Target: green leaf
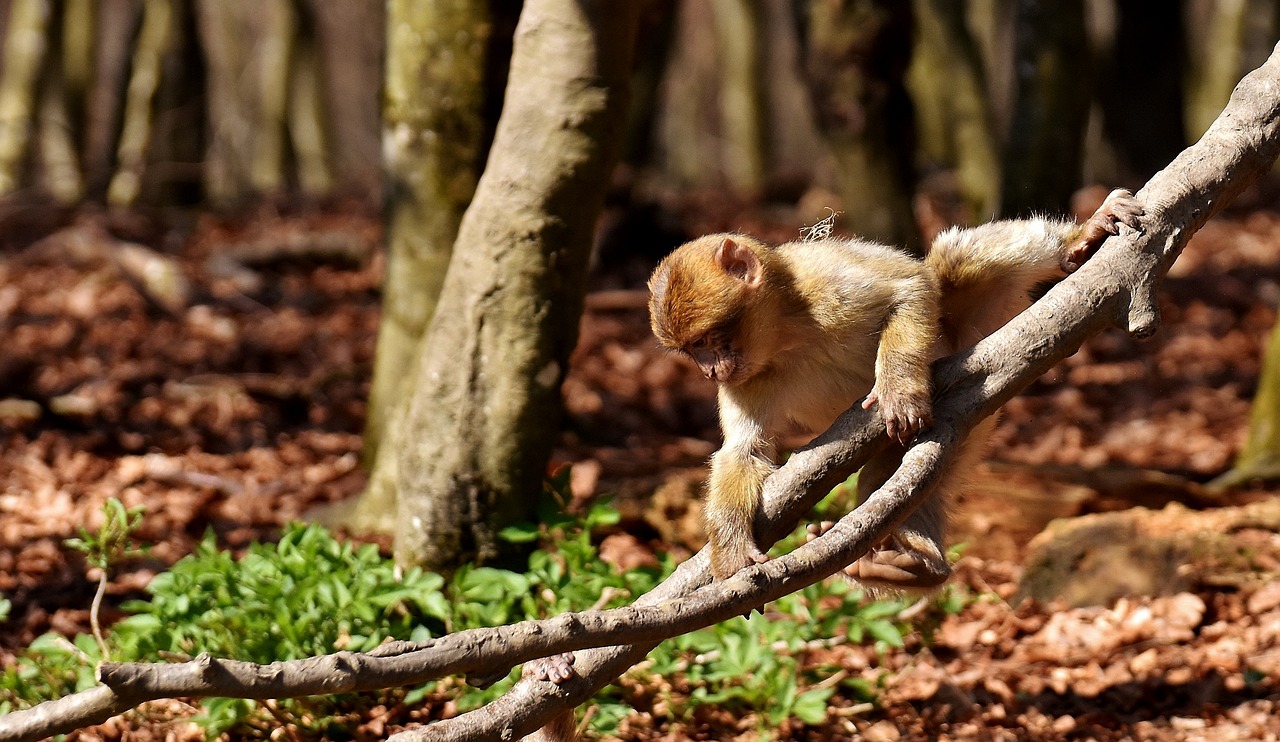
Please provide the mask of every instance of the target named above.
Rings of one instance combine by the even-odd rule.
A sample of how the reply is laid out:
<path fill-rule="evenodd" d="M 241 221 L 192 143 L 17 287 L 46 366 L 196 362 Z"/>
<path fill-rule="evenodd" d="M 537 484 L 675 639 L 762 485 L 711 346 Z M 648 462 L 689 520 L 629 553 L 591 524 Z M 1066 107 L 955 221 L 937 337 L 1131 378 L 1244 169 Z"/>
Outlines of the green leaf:
<path fill-rule="evenodd" d="M 865 622 L 866 631 L 875 639 L 895 648 L 900 648 L 904 646 L 904 640 L 901 631 L 892 623 L 886 620 L 880 619 L 872 621 Z"/>
<path fill-rule="evenodd" d="M 816 726 L 826 722 L 828 713 L 828 700 L 834 692 L 835 688 L 820 688 L 806 691 L 800 694 L 796 699 L 792 709 L 794 716 L 806 724 Z"/>
<path fill-rule="evenodd" d="M 505 527 L 500 530 L 498 536 L 503 540 L 512 543 L 530 543 L 536 541 L 539 537 L 539 532 L 537 524 L 528 522 L 522 522 Z"/>

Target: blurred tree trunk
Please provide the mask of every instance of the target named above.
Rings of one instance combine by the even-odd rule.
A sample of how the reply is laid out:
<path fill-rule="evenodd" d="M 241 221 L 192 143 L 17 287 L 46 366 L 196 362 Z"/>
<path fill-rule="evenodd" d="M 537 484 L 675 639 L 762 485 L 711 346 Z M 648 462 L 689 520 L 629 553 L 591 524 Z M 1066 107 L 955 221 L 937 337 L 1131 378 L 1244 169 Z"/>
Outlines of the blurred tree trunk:
<path fill-rule="evenodd" d="M 251 128 L 249 174 L 249 182 L 255 192 L 275 195 L 285 189 L 286 133 L 290 68 L 297 31 L 297 19 L 292 0 L 257 0 L 257 11 L 260 24 L 254 40 L 248 78 L 252 81 L 254 121 Z"/>
<path fill-rule="evenodd" d="M 517 27 L 506 99 L 485 171 L 459 229 L 453 259 L 418 360 L 417 380 L 408 408 L 399 460 L 396 554 L 398 563 L 449 569 L 466 560 L 492 558 L 503 551 L 497 532 L 514 521 L 532 519 L 561 413 L 560 385 L 577 335 L 592 237 L 626 120 L 625 93 L 629 79 L 639 4 L 592 0 L 528 0 Z"/>
<path fill-rule="evenodd" d="M 1091 77 L 1083 0 L 1020 0 L 1017 6 L 1015 54 L 1016 96 L 1004 157 L 1001 211 L 1006 216 L 1026 215 L 1034 210 L 1061 213 L 1067 209 L 1072 194 L 1081 184 L 1084 129 L 1090 105 Z"/>
<path fill-rule="evenodd" d="M 1188 143 L 1184 121 L 1183 77 L 1186 71 L 1182 2 L 1168 2 L 1155 5 L 1139 0 L 1118 0 L 1116 6 L 1118 13 L 1115 36 L 1095 85 L 1103 116 L 1103 130 L 1111 145 L 1114 179 L 1121 183 L 1141 183 L 1170 162 Z"/>
<path fill-rule="evenodd" d="M 1187 87 L 1186 129 L 1193 138 L 1199 138 L 1225 106 L 1236 83 L 1243 76 L 1242 61 L 1250 0 L 1214 0 L 1210 2 L 1193 3 L 1190 10 L 1194 20 L 1188 41 L 1192 47 L 1192 58 L 1197 63 L 1190 65 Z"/>
<path fill-rule="evenodd" d="M 1248 484 L 1252 481 L 1280 481 L 1280 321 L 1273 327 L 1263 359 L 1261 375 L 1252 405 L 1247 439 L 1237 458 L 1233 468 L 1210 483 L 1210 488 L 1225 489 Z"/>
<path fill-rule="evenodd" d="M 914 99 L 920 114 L 921 149 L 937 163 L 955 166 L 966 207 L 968 225 L 988 220 L 998 211 L 1001 175 L 997 141 L 981 55 L 967 25 L 963 4 L 950 0 L 915 0 L 913 5 L 920 33 L 910 74 L 918 92 Z"/>
<path fill-rule="evenodd" d="M 720 75 L 717 42 L 711 5 L 703 0 L 682 0 L 676 4 L 671 56 L 668 72 L 660 85 L 655 137 L 658 141 L 662 170 L 683 186 L 707 186 L 712 180 L 708 174 L 722 172 L 724 168 L 717 150 L 720 136 L 712 122 L 718 122 L 722 110 L 717 106 Z"/>
<path fill-rule="evenodd" d="M 176 16 L 179 11 L 174 0 L 145 0 L 142 27 L 135 42 L 132 67 L 125 101 L 123 127 L 120 135 L 116 159 L 117 167 L 107 188 L 107 202 L 115 206 L 128 206 L 133 204 L 141 192 L 149 152 L 153 143 L 155 112 L 154 101 L 163 76 L 164 59 L 173 43 L 178 28 Z"/>
<path fill-rule="evenodd" d="M 766 128 L 768 95 L 765 87 L 764 52 L 762 48 L 766 30 L 762 24 L 764 8 L 758 0 L 711 0 L 720 57 L 721 86 L 720 91 L 724 172 L 730 188 L 741 193 L 756 193 L 763 185 L 769 160 Z"/>
<path fill-rule="evenodd" d="M 66 28 L 65 17 L 66 3 L 53 5 L 48 31 L 49 36 L 42 71 L 39 75 L 37 109 L 35 124 L 38 167 L 35 180 L 55 201 L 63 205 L 75 204 L 84 194 L 76 144 L 73 135 L 75 130 L 68 104 L 68 94 L 65 86 L 66 72 L 64 57 L 66 35 L 58 30 Z"/>
<path fill-rule="evenodd" d="M 94 6 L 98 9 L 97 24 L 93 54 L 94 77 L 84 104 L 83 154 L 81 158 L 87 193 L 90 198 L 103 198 L 113 173 L 118 138 L 122 125 L 124 104 L 130 73 L 130 58 L 134 38 L 140 27 L 143 9 L 141 0 L 94 0 Z"/>
<path fill-rule="evenodd" d="M 22 184 L 28 163 L 28 153 L 37 103 L 37 92 L 48 49 L 48 32 L 51 10 L 49 0 L 12 0 L 3 46 L 4 60 L 0 88 L 0 195 L 5 195 L 17 189 Z"/>
<path fill-rule="evenodd" d="M 287 127 L 300 189 L 304 193 L 318 195 L 329 193 L 335 184 L 330 164 L 331 155 L 329 117 L 323 87 L 324 67 L 317 36 L 317 24 L 308 6 L 295 0 L 298 32 L 292 48 L 292 58 L 288 66 L 287 113 Z"/>
<path fill-rule="evenodd" d="M 914 181 L 915 140 L 912 107 L 903 81 L 910 61 L 913 21 L 910 3 L 887 0 L 810 0 L 805 31 L 807 42 L 806 69 L 818 121 L 837 162 L 839 188 L 847 225 L 860 235 L 919 251 L 920 243 L 911 203 Z"/>
<path fill-rule="evenodd" d="M 486 123 L 484 106 L 489 46 L 494 23 L 488 3 L 471 0 L 391 0 L 387 7 L 387 57 L 383 104 L 383 145 L 386 193 L 388 271 L 383 289 L 382 311 L 364 440 L 365 463 L 372 471 L 369 486 L 345 521 L 353 529 L 391 532 L 395 528 L 397 456 L 402 449 L 393 413 L 402 413 L 423 334 L 431 320 L 445 277 L 461 219 L 474 193 L 485 150 Z"/>
<path fill-rule="evenodd" d="M 252 157 L 256 114 L 255 97 L 250 76 L 244 74 L 246 61 L 252 59 L 249 8 L 245 3 L 222 0 L 197 0 L 196 7 L 200 40 L 206 56 L 208 85 L 209 137 L 204 172 L 206 194 L 215 205 L 230 205 L 252 192 Z"/>

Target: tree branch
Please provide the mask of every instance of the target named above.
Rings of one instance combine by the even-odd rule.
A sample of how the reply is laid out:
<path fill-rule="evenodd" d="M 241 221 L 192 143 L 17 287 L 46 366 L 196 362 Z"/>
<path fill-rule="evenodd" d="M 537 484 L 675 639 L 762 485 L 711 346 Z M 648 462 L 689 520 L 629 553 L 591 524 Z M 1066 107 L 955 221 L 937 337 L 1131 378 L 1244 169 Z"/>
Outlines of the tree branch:
<path fill-rule="evenodd" d="M 184 664 L 103 664 L 98 671 L 102 686 L 0 718 L 0 741 L 37 739 L 99 722 L 147 700 L 175 695 L 268 698 L 379 688 L 420 682 L 456 672 L 492 679 L 519 662 L 568 650 L 580 650 L 625 640 L 631 644 L 580 652 L 574 666 L 579 676 L 561 685 L 527 679 L 487 707 L 396 736 L 416 740 L 510 739 L 532 732 L 562 711 L 583 702 L 647 654 L 660 641 L 742 613 L 824 578 L 863 554 L 930 493 L 967 430 L 1094 334 L 1115 324 L 1138 336 L 1149 336 L 1159 323 L 1155 300 L 1159 283 L 1193 233 L 1271 165 L 1280 151 L 1280 46 L 1269 60 L 1239 83 L 1229 105 L 1203 138 L 1152 179 L 1137 195 L 1146 208 L 1142 232 L 1109 239 L 1094 258 L 1009 324 L 968 351 L 940 362 L 935 370 L 938 391 L 934 427 L 915 441 L 894 477 L 822 537 L 772 561 L 709 585 L 706 550 L 682 564 L 671 577 L 631 606 L 456 633 L 420 644 L 394 643 L 367 654 L 344 653 L 262 666 L 203 657 Z M 826 491 L 859 468 L 884 441 L 882 427 L 867 410 L 851 409 L 831 429 L 796 454 L 766 482 L 762 530 L 770 543 L 788 531 Z"/>
<path fill-rule="evenodd" d="M 917 439 L 896 475 L 825 535 L 795 553 L 825 541 L 851 562 L 873 542 L 867 532 L 885 533 L 930 493 L 926 484 L 934 482 L 949 456 L 950 443 L 1104 328 L 1115 325 L 1138 337 L 1150 337 L 1160 324 L 1156 294 L 1160 282 L 1191 236 L 1274 163 L 1280 151 L 1280 49 L 1278 45 L 1266 62 L 1239 82 L 1229 103 L 1202 138 L 1151 179 L 1137 195 L 1146 209 L 1142 235 L 1128 234 L 1109 239 L 1081 269 L 1048 292 L 1040 301 L 969 351 L 942 361 L 936 370 L 935 428 Z M 584 701 L 646 655 L 656 643 L 639 643 L 578 654 L 574 667 L 579 677 L 560 687 L 545 681 L 525 680 L 489 706 L 413 731 L 412 740 L 476 740 L 529 734 L 563 710 Z M 789 530 L 828 487 L 844 479 L 870 457 L 866 444 L 879 426 L 853 410 L 840 418 L 828 432 L 793 457 L 765 483 L 765 510 L 770 540 Z M 708 580 L 705 550 L 682 565 L 673 576 L 636 602 L 655 601 L 699 587 Z M 766 573 L 783 559 L 742 572 L 719 586 L 727 595 L 753 575 Z"/>

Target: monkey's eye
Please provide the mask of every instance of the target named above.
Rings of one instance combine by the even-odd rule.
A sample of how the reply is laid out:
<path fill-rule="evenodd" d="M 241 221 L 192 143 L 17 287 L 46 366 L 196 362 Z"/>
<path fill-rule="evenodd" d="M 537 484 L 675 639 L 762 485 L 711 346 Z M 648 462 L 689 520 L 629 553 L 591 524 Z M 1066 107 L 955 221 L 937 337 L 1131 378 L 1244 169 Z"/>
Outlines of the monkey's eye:
<path fill-rule="evenodd" d="M 709 336 L 702 336 L 689 342 L 686 347 L 691 350 L 702 349 L 708 347 L 711 343 Z"/>

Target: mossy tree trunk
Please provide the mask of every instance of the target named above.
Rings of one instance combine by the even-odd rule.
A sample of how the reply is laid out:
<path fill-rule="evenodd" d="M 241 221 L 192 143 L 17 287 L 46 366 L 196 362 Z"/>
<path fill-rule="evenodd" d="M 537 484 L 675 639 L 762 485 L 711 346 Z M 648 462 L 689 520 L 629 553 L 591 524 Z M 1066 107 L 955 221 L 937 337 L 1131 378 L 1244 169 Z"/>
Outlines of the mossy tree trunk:
<path fill-rule="evenodd" d="M 1082 171 L 1084 130 L 1090 105 L 1091 74 L 1084 11 L 1084 0 L 1020 0 L 1017 7 L 1015 51 L 1015 104 L 1004 155 L 1001 212 L 1008 216 L 1026 215 L 1034 211 L 1061 213 L 1067 209 L 1072 193 L 1079 187 Z"/>
<path fill-rule="evenodd" d="M 953 0 L 915 0 L 913 4 L 919 35 L 910 73 L 916 106 L 920 113 L 921 150 L 936 164 L 954 166 L 966 207 L 967 224 L 975 224 L 990 219 L 998 210 L 1001 178 L 998 141 L 989 99 L 983 62 L 978 47 L 967 25 L 964 5 Z"/>
<path fill-rule="evenodd" d="M 372 474 L 365 492 L 350 511 L 340 515 L 346 525 L 357 530 L 391 532 L 395 528 L 398 455 L 403 445 L 396 426 L 400 423 L 419 351 L 443 284 L 461 219 L 474 193 L 485 151 L 486 119 L 483 100 L 491 72 L 488 63 L 493 21 L 489 3 L 468 0 L 391 0 L 387 7 L 387 57 L 383 104 L 383 153 L 385 170 L 388 268 L 364 440 L 364 459 Z"/>
<path fill-rule="evenodd" d="M 506 98 L 485 171 L 463 219 L 437 307 L 422 347 L 398 457 L 396 556 L 399 563 L 448 569 L 464 561 L 490 559 L 503 550 L 497 532 L 510 522 L 532 518 L 561 413 L 560 385 L 577 335 L 592 235 L 626 123 L 625 95 L 631 68 L 638 4 L 602 0 L 528 0 L 517 27 Z"/>
<path fill-rule="evenodd" d="M 1214 480 L 1210 485 L 1216 489 L 1225 489 L 1245 484 L 1255 480 L 1268 481 L 1280 480 L 1280 322 L 1277 322 L 1271 333 L 1262 363 L 1262 371 L 1251 409 L 1247 439 L 1232 469 Z"/>
<path fill-rule="evenodd" d="M 807 49 L 805 65 L 818 122 L 836 160 L 838 185 L 848 226 L 860 235 L 919 250 L 920 246 L 912 206 L 915 141 L 912 106 L 905 86 L 905 75 L 910 59 L 913 22 L 911 4 L 889 0 L 855 0 L 848 2 L 810 0 L 804 33 Z"/>

